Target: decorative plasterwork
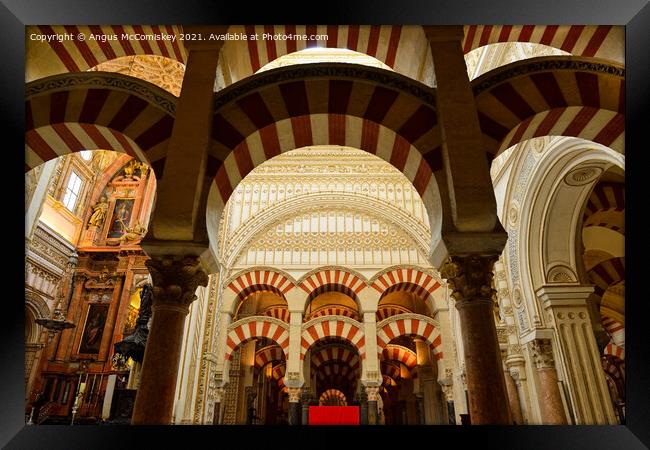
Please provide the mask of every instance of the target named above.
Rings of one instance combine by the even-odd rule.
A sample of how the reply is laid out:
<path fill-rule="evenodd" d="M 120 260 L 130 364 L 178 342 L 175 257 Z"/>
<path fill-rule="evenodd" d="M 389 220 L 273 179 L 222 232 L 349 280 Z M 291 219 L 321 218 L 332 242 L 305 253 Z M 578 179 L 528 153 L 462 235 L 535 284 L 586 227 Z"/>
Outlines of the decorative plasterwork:
<path fill-rule="evenodd" d="M 591 183 L 595 180 L 602 174 L 603 170 L 601 167 L 580 167 L 571 171 L 565 176 L 564 180 L 568 185 L 573 186 L 580 186 L 585 185 Z"/>
<path fill-rule="evenodd" d="M 416 248 L 424 255 L 428 254 L 428 247 L 430 243 L 430 232 L 421 222 L 403 210 L 383 200 L 352 193 L 318 193 L 294 198 L 275 204 L 242 225 L 230 235 L 226 242 L 226 248 L 230 252 L 223 255 L 223 260 L 232 263 L 239 258 L 249 242 L 257 248 L 270 248 L 287 249 L 291 248 L 326 249 L 333 250 L 345 245 L 345 249 L 351 246 L 368 248 L 372 247 L 389 248 Z M 298 232 L 278 232 L 277 227 L 292 220 L 295 222 L 299 213 L 306 221 L 311 221 L 311 214 L 329 214 L 341 214 L 366 215 L 367 219 L 378 224 L 377 232 L 362 232 L 320 231 L 315 234 L 313 230 Z M 260 230 L 268 230 L 261 235 Z"/>
<path fill-rule="evenodd" d="M 110 60 L 99 64 L 88 71 L 94 71 L 118 73 L 144 80 L 153 84 L 171 93 L 177 97 L 179 96 L 185 71 L 185 66 L 179 61 L 156 55 L 131 55 Z"/>
<path fill-rule="evenodd" d="M 556 48 L 536 43 L 522 42 L 501 42 L 499 43 L 491 44 L 477 48 L 466 54 L 465 58 L 470 80 L 474 79 L 494 69 L 520 60 L 546 56 L 570 55 L 570 53 Z"/>

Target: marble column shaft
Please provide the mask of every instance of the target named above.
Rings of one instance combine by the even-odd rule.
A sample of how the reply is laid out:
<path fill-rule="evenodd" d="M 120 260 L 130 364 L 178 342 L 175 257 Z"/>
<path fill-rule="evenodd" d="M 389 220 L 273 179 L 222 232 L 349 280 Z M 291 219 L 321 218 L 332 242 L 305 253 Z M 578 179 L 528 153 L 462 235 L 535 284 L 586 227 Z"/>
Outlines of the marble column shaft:
<path fill-rule="evenodd" d="M 153 315 L 146 346 L 138 391 L 136 397 L 132 421 L 133 425 L 150 424 L 171 424 L 175 391 L 182 346 L 182 338 L 185 320 L 191 303 L 196 299 L 195 292 L 199 285 L 206 286 L 208 278 L 195 257 L 178 258 L 164 257 L 165 258 L 147 260 L 147 264 L 153 280 Z"/>

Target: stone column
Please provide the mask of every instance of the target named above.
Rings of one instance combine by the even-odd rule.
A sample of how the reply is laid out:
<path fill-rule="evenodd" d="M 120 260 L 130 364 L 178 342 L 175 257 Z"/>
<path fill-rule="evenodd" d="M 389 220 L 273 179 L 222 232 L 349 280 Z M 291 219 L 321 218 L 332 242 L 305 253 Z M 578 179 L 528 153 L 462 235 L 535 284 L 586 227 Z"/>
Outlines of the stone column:
<path fill-rule="evenodd" d="M 469 403 L 469 412 L 472 424 L 511 424 L 510 413 L 499 347 L 493 313 L 492 269 L 496 256 L 471 255 L 462 257 L 452 256 L 442 266 L 441 274 L 449 282 L 459 315 L 464 351 Z"/>
<path fill-rule="evenodd" d="M 507 351 L 502 351 L 501 353 L 503 361 L 503 370 L 506 387 L 509 403 L 512 419 L 515 424 L 519 425 L 523 424 L 523 417 L 522 415 L 519 397 L 518 390 L 515 382 L 511 375 L 510 371 L 506 364 L 507 356 Z"/>
<path fill-rule="evenodd" d="M 208 278 L 200 265 L 197 257 L 187 257 L 175 258 L 169 256 L 148 260 L 146 264 L 151 274 L 153 282 L 153 317 L 146 346 L 139 386 L 135 402 L 132 421 L 133 425 L 150 424 L 171 424 L 174 398 L 185 319 L 189 311 L 189 306 L 196 298 L 195 291 L 199 285 L 203 286 L 207 285 Z"/>
<path fill-rule="evenodd" d="M 221 425 L 221 408 L 222 402 L 225 392 L 225 387 L 219 387 L 215 388 L 214 393 L 215 397 L 213 415 L 213 425 Z"/>
<path fill-rule="evenodd" d="M 567 425 L 567 420 L 558 384 L 558 379 L 554 361 L 551 340 L 549 339 L 535 339 L 529 343 L 537 371 L 538 378 L 541 397 L 540 407 L 542 418 L 542 424 L 547 425 Z"/>
<path fill-rule="evenodd" d="M 378 406 L 379 386 L 364 386 L 367 397 L 367 403 L 368 425 L 377 425 L 378 415 Z"/>
<path fill-rule="evenodd" d="M 441 195 L 449 195 L 455 229 L 460 232 L 491 232 L 497 223 L 496 202 L 488 165 L 482 141 L 482 132 L 480 126 L 473 92 L 470 83 L 461 42 L 464 36 L 463 26 L 424 26 L 424 31 L 430 46 L 436 81 L 436 112 L 441 131 L 443 158 L 447 183 L 441 187 Z"/>
<path fill-rule="evenodd" d="M 365 391 L 362 386 L 359 392 L 360 414 L 360 425 L 368 425 L 368 408 L 367 395 Z"/>
<path fill-rule="evenodd" d="M 309 407 L 312 400 L 312 395 L 308 389 L 303 389 L 301 397 L 302 409 L 302 419 L 301 423 L 304 425 L 309 425 Z"/>
<path fill-rule="evenodd" d="M 563 368 L 576 420 L 577 425 L 610 424 L 618 423 L 612 404 L 604 374 L 600 361 L 600 356 L 592 328 L 586 300 L 593 291 L 593 286 L 567 285 L 557 285 L 555 286 L 545 286 L 536 291 L 549 323 L 554 329 L 555 341 L 557 345 L 554 350 L 557 369 Z"/>
<path fill-rule="evenodd" d="M 153 234 L 157 240 L 194 240 L 198 225 L 205 224 L 205 217 L 200 217 L 201 201 L 206 184 L 205 176 L 208 150 L 210 144 L 213 115 L 213 95 L 216 72 L 222 41 L 209 40 L 206 33 L 215 32 L 220 34 L 227 30 L 227 26 L 202 27 L 186 27 L 185 33 L 203 34 L 203 40 L 189 41 L 184 42 L 188 52 L 187 62 L 181 91 L 176 108 L 176 115 L 170 139 L 167 146 L 166 161 L 163 172 L 158 177 L 156 206 L 152 216 Z"/>
<path fill-rule="evenodd" d="M 419 425 L 425 425 L 426 423 L 425 419 L 424 400 L 424 394 L 420 393 L 415 393 L 417 410 L 418 424 Z"/>
<path fill-rule="evenodd" d="M 451 378 L 449 379 L 442 380 L 441 384 L 441 388 L 443 393 L 443 397 L 446 401 L 447 414 L 448 418 L 448 425 L 456 425 L 456 418 L 454 400 L 453 382 L 452 382 Z"/>
<path fill-rule="evenodd" d="M 301 388 L 297 387 L 288 387 L 289 403 L 289 408 L 288 417 L 289 425 L 301 425 L 301 409 L 300 400 Z"/>

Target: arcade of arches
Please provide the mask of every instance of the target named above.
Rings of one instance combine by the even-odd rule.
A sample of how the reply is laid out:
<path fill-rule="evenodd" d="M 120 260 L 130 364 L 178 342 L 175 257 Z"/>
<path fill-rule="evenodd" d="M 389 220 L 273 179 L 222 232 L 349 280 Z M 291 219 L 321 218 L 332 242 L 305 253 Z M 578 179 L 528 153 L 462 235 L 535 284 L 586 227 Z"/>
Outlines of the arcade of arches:
<path fill-rule="evenodd" d="M 323 34 L 321 41 L 147 41 L 27 42 L 26 129 L 25 413 L 29 423 L 235 424 L 308 424 L 310 406 L 358 406 L 361 424 L 616 424 L 625 422 L 624 29 L 607 26 L 385 26 L 79 27 L 37 26 L 27 31 L 47 35 L 68 30 L 90 34 L 273 33 Z"/>

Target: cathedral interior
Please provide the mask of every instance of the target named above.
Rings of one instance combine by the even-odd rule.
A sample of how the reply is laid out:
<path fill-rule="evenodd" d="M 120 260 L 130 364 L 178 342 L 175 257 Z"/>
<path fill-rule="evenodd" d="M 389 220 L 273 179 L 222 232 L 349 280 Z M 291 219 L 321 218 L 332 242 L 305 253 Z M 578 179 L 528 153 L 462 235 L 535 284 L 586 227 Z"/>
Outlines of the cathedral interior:
<path fill-rule="evenodd" d="M 313 408 L 356 407 L 360 425 L 576 424 L 625 424 L 625 51 L 624 26 L 473 25 L 469 26 L 28 26 L 26 46 L 25 103 L 25 422 L 31 424 L 78 424 L 307 425 Z M 177 37 L 151 40 L 109 39 L 122 34 Z M 267 35 L 283 38 L 229 40 L 223 35 Z M 87 35 L 86 41 L 45 39 L 67 33 Z"/>

